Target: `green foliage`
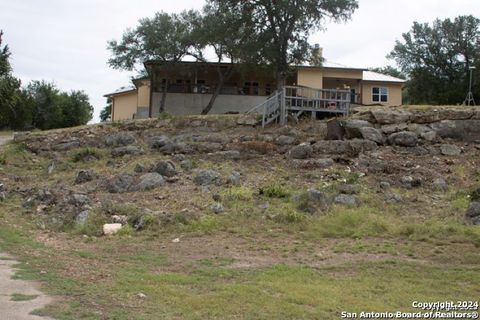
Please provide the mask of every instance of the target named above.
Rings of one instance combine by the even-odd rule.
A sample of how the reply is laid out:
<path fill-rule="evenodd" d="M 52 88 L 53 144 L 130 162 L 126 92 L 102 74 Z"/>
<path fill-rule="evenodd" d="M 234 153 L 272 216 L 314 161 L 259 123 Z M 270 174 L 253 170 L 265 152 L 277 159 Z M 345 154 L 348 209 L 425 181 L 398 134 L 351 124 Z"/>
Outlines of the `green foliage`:
<path fill-rule="evenodd" d="M 477 49 L 480 45 L 480 19 L 470 15 L 456 17 L 453 21 L 449 18 L 443 20 L 437 19 L 432 24 L 415 22 L 409 32 L 403 34 L 403 41 L 397 41 L 394 48 L 389 57 L 395 60 L 403 72 L 408 75 L 409 79 L 407 83 L 408 97 L 408 102 L 412 104 L 454 104 L 461 103 L 465 98 L 471 66 L 476 66 L 477 71 L 480 67 L 480 53 Z M 480 93 L 480 72 L 475 72 L 475 84 L 473 88 L 474 96 L 478 97 Z"/>
<path fill-rule="evenodd" d="M 401 71 L 396 68 L 392 66 L 386 66 L 382 67 L 371 68 L 368 70 L 375 72 L 383 74 L 402 79 L 404 79 L 407 77 Z"/>
<path fill-rule="evenodd" d="M 261 194 L 259 195 L 264 195 L 271 198 L 286 198 L 290 196 L 290 192 L 285 187 L 278 184 L 273 184 L 268 186 L 267 186 L 260 189 L 259 193 Z"/>
<path fill-rule="evenodd" d="M 100 114 L 100 118 L 101 122 L 105 122 L 110 119 L 111 119 L 111 113 L 112 103 L 112 99 L 113 98 L 109 97 L 107 99 L 107 105 L 101 110 Z"/>
<path fill-rule="evenodd" d="M 232 187 L 227 189 L 222 192 L 222 198 L 226 201 L 247 201 L 252 199 L 253 197 L 253 190 L 247 187 L 243 186 L 240 186 L 236 187 Z"/>
<path fill-rule="evenodd" d="M 308 38 L 311 32 L 321 28 L 324 19 L 328 17 L 336 22 L 348 20 L 359 4 L 354 0 L 345 0 L 341 1 L 327 0 L 280 1 L 274 2 L 267 0 L 229 0 L 225 1 L 211 0 L 207 2 L 216 5 L 219 16 L 224 12 L 232 12 L 239 15 L 242 21 L 242 25 L 249 35 L 248 44 L 245 48 L 248 54 L 243 55 L 257 62 L 264 62 L 271 65 L 274 69 L 278 85 L 283 85 L 291 64 L 301 64 L 309 59 L 311 52 L 311 47 L 308 42 Z"/>
<path fill-rule="evenodd" d="M 88 96 L 83 91 L 72 91 L 71 93 L 61 92 L 54 84 L 43 81 L 32 81 L 27 87 L 26 91 L 28 95 L 29 102 L 33 107 L 33 116 L 32 123 L 34 127 L 44 130 L 49 129 L 76 126 L 85 124 L 92 118 L 93 106 L 90 105 Z"/>

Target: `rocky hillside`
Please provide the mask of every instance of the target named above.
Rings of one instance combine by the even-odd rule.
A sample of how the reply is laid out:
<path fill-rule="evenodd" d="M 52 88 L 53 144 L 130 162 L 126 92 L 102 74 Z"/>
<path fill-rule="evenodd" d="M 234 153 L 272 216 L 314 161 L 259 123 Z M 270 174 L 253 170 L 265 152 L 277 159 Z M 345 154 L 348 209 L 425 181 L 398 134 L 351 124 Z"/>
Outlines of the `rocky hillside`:
<path fill-rule="evenodd" d="M 311 214 L 334 203 L 359 206 L 362 202 L 357 195 L 358 187 L 349 180 L 327 172 L 341 170 L 358 178 L 369 176 L 370 184 L 365 186 L 378 193 L 378 197 L 389 203 L 410 201 L 400 190 L 423 187 L 434 192 L 457 188 L 467 189 L 475 187 L 459 172 L 461 167 L 480 168 L 480 109 L 445 109 L 421 111 L 388 111 L 379 109 L 357 113 L 353 118 L 339 121 L 304 123 L 297 126 L 273 127 L 263 130 L 251 125 L 238 125 L 245 122 L 235 116 L 205 117 L 187 117 L 165 120 L 152 120 L 100 125 L 42 133 L 28 133 L 16 134 L 14 143 L 4 156 L 2 197 L 19 196 L 23 199 L 23 207 L 34 214 L 42 228 L 67 229 L 85 225 L 93 212 L 102 212 L 101 222 L 129 225 L 136 230 L 143 229 L 146 223 L 167 223 L 174 213 L 182 212 L 195 218 L 205 214 L 224 212 L 225 191 L 232 186 L 247 186 L 259 194 L 284 183 L 283 179 L 294 183 L 300 193 L 305 191 L 308 199 L 297 200 L 299 209 Z M 314 178 L 329 184 L 332 180 L 342 183 L 333 194 L 309 186 Z M 127 202 L 135 207 L 136 215 L 130 217 L 107 207 Z M 472 223 L 480 223 L 479 203 L 473 202 L 465 217 Z M 296 174 L 300 172 L 314 176 L 303 182 Z M 325 140 L 332 137 L 344 140 Z M 89 231 L 100 234 L 101 230 Z"/>

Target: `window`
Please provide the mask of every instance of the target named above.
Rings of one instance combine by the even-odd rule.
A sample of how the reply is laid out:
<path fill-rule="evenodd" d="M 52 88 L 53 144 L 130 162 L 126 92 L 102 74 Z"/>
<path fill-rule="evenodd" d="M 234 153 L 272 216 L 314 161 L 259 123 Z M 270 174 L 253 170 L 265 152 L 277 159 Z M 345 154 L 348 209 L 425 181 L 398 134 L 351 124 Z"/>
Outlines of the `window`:
<path fill-rule="evenodd" d="M 372 90 L 372 101 L 375 102 L 387 102 L 388 100 L 388 88 L 386 87 L 373 87 Z"/>

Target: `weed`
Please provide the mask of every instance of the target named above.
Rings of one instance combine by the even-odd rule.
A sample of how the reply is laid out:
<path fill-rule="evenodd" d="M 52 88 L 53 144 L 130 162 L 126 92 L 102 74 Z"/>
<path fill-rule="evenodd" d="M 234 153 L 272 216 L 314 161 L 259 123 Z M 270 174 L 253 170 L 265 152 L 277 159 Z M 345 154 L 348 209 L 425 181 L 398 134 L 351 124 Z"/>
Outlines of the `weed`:
<path fill-rule="evenodd" d="M 305 214 L 298 212 L 294 210 L 286 210 L 288 211 L 283 211 L 279 213 L 275 214 L 269 217 L 273 220 L 278 223 L 299 223 L 305 220 L 306 217 Z"/>
<path fill-rule="evenodd" d="M 239 186 L 237 187 L 232 187 L 227 189 L 223 191 L 221 195 L 223 200 L 228 201 L 247 201 L 252 199 L 253 197 L 253 190 L 247 187 L 243 186 Z"/>
<path fill-rule="evenodd" d="M 259 194 L 271 198 L 286 198 L 290 196 L 290 193 L 285 187 L 278 184 L 274 184 L 264 187 L 259 190 Z"/>

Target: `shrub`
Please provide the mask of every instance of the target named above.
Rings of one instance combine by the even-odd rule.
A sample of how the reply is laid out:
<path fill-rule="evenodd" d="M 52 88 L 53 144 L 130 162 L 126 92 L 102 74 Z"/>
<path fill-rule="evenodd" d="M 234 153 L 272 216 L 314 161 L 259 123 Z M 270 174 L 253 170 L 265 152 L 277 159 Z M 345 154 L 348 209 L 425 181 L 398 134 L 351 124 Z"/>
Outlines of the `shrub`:
<path fill-rule="evenodd" d="M 222 198 L 227 201 L 233 201 L 242 200 L 244 201 L 251 200 L 253 196 L 253 190 L 249 188 L 244 186 L 240 186 L 238 187 L 232 187 L 222 192 Z"/>

